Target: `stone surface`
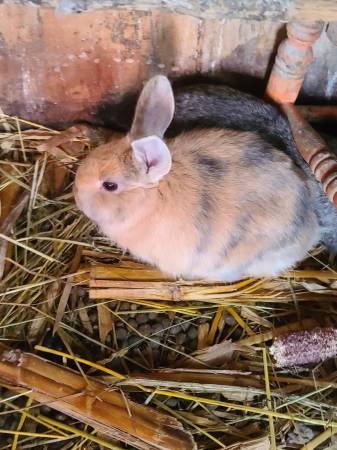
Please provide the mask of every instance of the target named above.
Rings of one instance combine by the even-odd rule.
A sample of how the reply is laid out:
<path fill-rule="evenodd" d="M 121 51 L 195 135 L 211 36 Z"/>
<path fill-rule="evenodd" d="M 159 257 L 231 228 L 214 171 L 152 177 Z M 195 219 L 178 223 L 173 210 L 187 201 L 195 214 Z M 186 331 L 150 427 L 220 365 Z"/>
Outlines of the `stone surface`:
<path fill-rule="evenodd" d="M 230 21 L 200 20 L 193 17 L 176 15 L 166 12 L 133 12 L 113 10 L 101 10 L 79 14 L 60 14 L 52 8 L 1 4 L 0 9 L 0 61 L 1 65 L 0 80 L 0 105 L 6 113 L 19 115 L 31 120 L 47 123 L 55 123 L 95 119 L 94 113 L 108 94 L 111 101 L 117 100 L 125 93 L 139 89 L 143 81 L 158 73 L 165 73 L 175 78 L 198 73 L 217 75 L 238 85 L 243 76 L 264 78 L 280 24 L 250 22 L 243 24 L 237 20 Z M 235 78 L 234 73 L 240 73 L 241 77 Z"/>

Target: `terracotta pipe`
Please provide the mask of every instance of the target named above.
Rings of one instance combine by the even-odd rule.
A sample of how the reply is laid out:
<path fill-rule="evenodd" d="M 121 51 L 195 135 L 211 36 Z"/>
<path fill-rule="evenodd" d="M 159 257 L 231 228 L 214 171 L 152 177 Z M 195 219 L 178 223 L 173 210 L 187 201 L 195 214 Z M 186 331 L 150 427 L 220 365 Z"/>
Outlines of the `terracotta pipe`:
<path fill-rule="evenodd" d="M 315 122 L 323 120 L 330 120 L 337 121 L 337 106 L 333 105 L 301 105 L 297 107 L 298 109 L 305 118 L 307 120 L 311 122 Z"/>
<path fill-rule="evenodd" d="M 313 59 L 312 45 L 320 36 L 323 26 L 321 22 L 296 22 L 287 24 L 287 38 L 280 44 L 275 61 L 266 90 L 266 97 L 279 104 L 287 116 L 290 124 L 297 148 L 310 167 L 318 181 L 322 183 L 323 188 L 331 202 L 337 207 L 337 159 L 320 136 L 308 123 L 293 104 L 296 100 L 303 82 L 306 71 Z"/>
<path fill-rule="evenodd" d="M 266 89 L 266 97 L 279 104 L 286 103 L 294 103 L 298 96 L 306 72 L 313 59 L 313 55 L 312 46 L 319 37 L 323 28 L 323 22 L 294 22 L 287 24 L 287 38 L 280 44 L 272 71 Z"/>
<path fill-rule="evenodd" d="M 296 145 L 303 158 L 307 162 L 314 174 L 317 180 L 321 182 L 324 190 L 332 203 L 337 207 L 337 159 L 334 155 L 328 148 L 325 142 L 321 137 L 306 121 L 296 107 L 291 103 L 280 105 L 287 116 L 290 124 Z"/>

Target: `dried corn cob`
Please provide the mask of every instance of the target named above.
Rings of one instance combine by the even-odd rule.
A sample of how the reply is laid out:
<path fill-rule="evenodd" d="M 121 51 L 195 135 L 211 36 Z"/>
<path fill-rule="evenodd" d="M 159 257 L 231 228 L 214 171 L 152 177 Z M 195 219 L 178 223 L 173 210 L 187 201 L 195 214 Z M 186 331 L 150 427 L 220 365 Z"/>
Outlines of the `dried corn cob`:
<path fill-rule="evenodd" d="M 331 328 L 316 328 L 311 330 L 305 330 L 289 332 L 276 338 L 270 350 L 276 361 L 277 366 L 281 367 L 302 365 L 320 362 L 337 355 L 337 329 Z"/>

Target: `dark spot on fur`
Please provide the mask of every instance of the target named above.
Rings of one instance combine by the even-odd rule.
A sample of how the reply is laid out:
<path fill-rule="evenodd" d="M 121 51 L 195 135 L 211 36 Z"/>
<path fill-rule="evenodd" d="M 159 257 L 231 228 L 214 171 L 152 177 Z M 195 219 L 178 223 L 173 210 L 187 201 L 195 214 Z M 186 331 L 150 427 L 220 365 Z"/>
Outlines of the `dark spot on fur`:
<path fill-rule="evenodd" d="M 231 235 L 229 239 L 225 244 L 221 250 L 221 258 L 222 260 L 228 256 L 239 244 L 243 239 L 243 237 L 242 233 L 245 231 L 243 227 L 238 227 L 235 232 Z"/>
<path fill-rule="evenodd" d="M 197 156 L 196 161 L 201 171 L 202 177 L 207 177 L 211 179 L 218 180 L 224 177 L 227 171 L 227 168 L 224 162 L 219 158 L 215 158 L 211 156 L 202 154 Z"/>
<path fill-rule="evenodd" d="M 250 145 L 248 145 L 242 158 L 241 163 L 243 166 L 254 167 L 259 167 L 269 163 L 273 162 L 274 158 L 274 153 L 275 149 L 266 144 L 262 141 L 258 141 L 254 140 L 256 141 L 252 141 Z"/>
<path fill-rule="evenodd" d="M 222 182 L 227 170 L 226 166 L 222 160 L 208 155 L 198 154 L 195 158 L 195 162 L 198 166 L 202 181 L 203 187 L 200 199 L 198 212 L 195 219 L 196 227 L 199 233 L 199 240 L 195 252 L 198 256 L 207 250 L 211 237 L 212 232 L 211 227 L 212 222 L 216 208 L 215 195 L 212 191 L 212 183 L 219 181 Z"/>
<path fill-rule="evenodd" d="M 294 210 L 294 215 L 289 223 L 284 227 L 284 231 L 274 243 L 270 246 L 261 250 L 254 255 L 247 261 L 239 267 L 240 271 L 249 271 L 249 268 L 254 265 L 255 261 L 259 261 L 271 254 L 283 249 L 294 242 L 301 233 L 305 224 L 308 219 L 308 211 L 310 211 L 310 203 L 309 192 L 304 185 L 299 192 L 298 191 L 296 204 Z"/>
<path fill-rule="evenodd" d="M 233 233 L 230 236 L 219 251 L 219 256 L 218 260 L 215 265 L 215 270 L 220 269 L 224 262 L 227 257 L 237 248 L 240 243 L 244 241 L 246 236 L 248 227 L 251 220 L 250 215 L 244 214 L 245 215 L 240 215 L 235 224 Z"/>
<path fill-rule="evenodd" d="M 197 229 L 199 233 L 199 241 L 196 250 L 196 254 L 201 254 L 207 249 L 211 234 L 211 228 L 210 223 L 215 210 L 215 206 L 214 201 L 210 192 L 206 189 L 204 189 L 201 195 L 198 212 L 195 221 Z"/>
<path fill-rule="evenodd" d="M 306 187 L 305 188 L 304 185 L 298 194 L 297 202 L 295 208 L 295 213 L 294 224 L 298 230 L 300 233 L 306 221 L 308 216 L 308 212 L 312 211 L 311 210 L 311 199 L 308 191 Z"/>

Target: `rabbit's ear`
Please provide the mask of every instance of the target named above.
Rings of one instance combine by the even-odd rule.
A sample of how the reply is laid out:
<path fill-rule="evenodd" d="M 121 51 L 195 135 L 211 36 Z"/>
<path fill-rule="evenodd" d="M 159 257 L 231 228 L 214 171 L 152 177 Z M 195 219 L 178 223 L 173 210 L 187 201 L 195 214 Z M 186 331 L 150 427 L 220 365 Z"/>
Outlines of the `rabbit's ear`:
<path fill-rule="evenodd" d="M 134 118 L 130 133 L 131 140 L 139 139 L 140 138 L 155 135 L 162 138 L 173 118 L 174 112 L 174 97 L 171 85 L 167 77 L 161 75 L 157 75 L 149 80 L 144 87 L 141 93 L 137 104 Z"/>
<path fill-rule="evenodd" d="M 155 183 L 159 181 L 170 171 L 172 162 L 170 151 L 164 142 L 156 136 L 151 136 L 139 139 L 132 142 L 133 155 L 135 159 L 140 166 L 141 170 L 150 183 Z"/>

